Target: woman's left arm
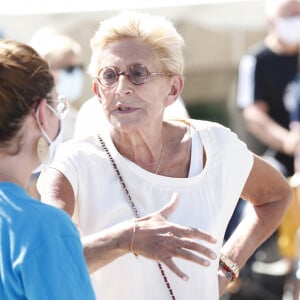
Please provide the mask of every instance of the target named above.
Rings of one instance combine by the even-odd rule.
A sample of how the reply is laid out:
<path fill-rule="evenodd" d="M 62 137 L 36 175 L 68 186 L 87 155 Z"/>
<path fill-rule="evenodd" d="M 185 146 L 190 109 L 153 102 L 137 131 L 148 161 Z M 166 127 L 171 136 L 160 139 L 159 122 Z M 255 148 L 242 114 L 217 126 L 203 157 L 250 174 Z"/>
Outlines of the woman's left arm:
<path fill-rule="evenodd" d="M 253 209 L 248 213 L 222 248 L 222 253 L 228 257 L 237 264 L 239 268 L 242 268 L 258 246 L 262 244 L 277 228 L 291 199 L 291 189 L 286 179 L 275 169 L 268 163 L 258 156 L 254 155 L 254 163 L 246 183 L 242 192 L 241 198 L 247 201 L 251 204 Z M 230 282 L 223 276 L 219 274 L 219 283 L 220 295 L 222 294 L 226 286 Z"/>

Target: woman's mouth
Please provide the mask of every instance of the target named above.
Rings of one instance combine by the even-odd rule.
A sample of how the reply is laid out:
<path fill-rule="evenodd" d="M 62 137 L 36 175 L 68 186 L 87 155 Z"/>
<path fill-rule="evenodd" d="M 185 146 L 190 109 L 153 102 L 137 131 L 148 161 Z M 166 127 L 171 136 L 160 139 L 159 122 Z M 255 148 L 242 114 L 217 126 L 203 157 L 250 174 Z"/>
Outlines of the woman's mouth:
<path fill-rule="evenodd" d="M 137 108 L 123 105 L 118 105 L 116 109 L 117 112 L 124 113 L 129 113 L 133 112 L 137 110 Z"/>
<path fill-rule="evenodd" d="M 120 107 L 119 106 L 118 111 L 129 111 L 132 109 L 129 107 Z"/>

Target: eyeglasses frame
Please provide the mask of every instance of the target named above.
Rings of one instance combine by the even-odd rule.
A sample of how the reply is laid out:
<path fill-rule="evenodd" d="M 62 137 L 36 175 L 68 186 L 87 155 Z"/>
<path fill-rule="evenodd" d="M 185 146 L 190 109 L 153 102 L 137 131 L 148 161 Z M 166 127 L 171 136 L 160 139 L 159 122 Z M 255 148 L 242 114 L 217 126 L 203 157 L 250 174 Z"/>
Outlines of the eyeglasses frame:
<path fill-rule="evenodd" d="M 129 67 L 129 71 L 125 72 L 126 71 L 118 71 L 121 70 L 117 67 L 113 66 L 106 66 L 101 68 L 98 73 L 98 76 L 95 78 L 102 87 L 113 88 L 118 81 L 120 76 L 122 75 L 127 76 L 128 79 L 132 84 L 137 85 L 142 85 L 146 83 L 150 77 L 162 75 L 160 76 L 174 76 L 175 74 L 168 73 L 162 72 L 150 72 L 147 67 L 142 64 L 134 64 Z M 146 74 L 145 81 L 141 83 L 135 83 L 131 81 L 129 72 L 132 67 L 136 67 L 134 66 L 141 66 L 146 70 Z M 114 70 L 115 74 L 116 74 L 116 78 L 115 82 L 111 85 L 106 85 L 101 82 L 99 75 L 102 71 L 104 69 L 110 69 Z"/>

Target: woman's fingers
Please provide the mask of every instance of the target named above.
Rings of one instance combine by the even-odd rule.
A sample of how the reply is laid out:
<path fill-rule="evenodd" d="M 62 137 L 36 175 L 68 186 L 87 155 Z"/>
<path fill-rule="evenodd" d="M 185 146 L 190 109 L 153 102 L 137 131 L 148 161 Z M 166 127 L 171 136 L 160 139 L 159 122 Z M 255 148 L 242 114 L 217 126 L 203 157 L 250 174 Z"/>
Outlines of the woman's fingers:
<path fill-rule="evenodd" d="M 206 267 L 210 265 L 210 261 L 202 257 L 196 255 L 190 251 L 183 249 L 177 249 L 174 254 L 171 258 L 160 258 L 156 259 L 158 260 L 164 264 L 173 272 L 179 277 L 184 280 L 186 281 L 188 280 L 188 276 L 177 267 L 172 258 L 175 257 L 182 258 Z"/>
<path fill-rule="evenodd" d="M 154 249 L 154 258 L 161 260 L 165 258 L 177 257 L 182 259 L 189 260 L 202 265 L 206 266 L 210 264 L 209 260 L 213 260 L 217 258 L 217 255 L 212 250 L 205 246 L 192 240 L 173 237 L 169 238 L 167 237 L 162 240 L 156 241 Z M 207 257 L 208 259 L 204 258 Z"/>
<path fill-rule="evenodd" d="M 209 242 L 210 243 L 216 243 L 217 241 L 215 237 L 214 237 L 210 234 L 196 228 L 191 227 L 177 226 L 176 227 L 177 231 L 176 232 L 176 236 L 181 237 L 194 238 Z M 175 227 L 174 230 L 175 232 Z"/>
<path fill-rule="evenodd" d="M 188 281 L 189 277 L 179 269 L 173 261 L 172 259 L 165 259 L 164 261 L 160 261 L 165 265 L 180 278 L 185 281 Z"/>
<path fill-rule="evenodd" d="M 157 231 L 156 232 L 157 235 L 173 236 L 175 237 L 182 238 L 197 239 L 211 243 L 215 243 L 217 242 L 216 238 L 212 235 L 206 232 L 196 228 L 185 226 L 180 225 L 176 224 L 166 221 L 167 222 L 164 222 L 163 226 L 159 227 L 156 222 L 152 228 L 153 232 Z M 149 231 L 151 227 L 149 225 L 151 223 L 147 223 L 148 225 L 147 230 L 148 229 Z M 141 228 L 143 227 L 138 227 Z"/>
<path fill-rule="evenodd" d="M 173 260 L 175 257 L 193 262 L 203 266 L 207 266 L 210 265 L 210 260 L 217 258 L 217 255 L 210 249 L 201 243 L 202 241 L 210 243 L 216 243 L 217 241 L 212 235 L 196 228 L 175 224 L 168 221 L 169 216 L 174 212 L 178 205 L 179 200 L 177 192 L 173 194 L 168 204 L 158 211 L 152 214 L 137 219 L 135 230 L 135 248 L 139 254 L 143 255 L 146 257 L 159 261 L 164 264 L 179 277 L 184 280 L 188 280 L 187 275 L 177 267 Z"/>
<path fill-rule="evenodd" d="M 193 253 L 189 251 L 181 252 L 182 249 L 188 249 L 194 251 L 211 259 L 216 259 L 217 257 L 216 253 L 214 252 L 210 249 L 203 245 L 196 242 L 192 240 L 185 239 L 181 239 L 180 242 L 181 243 L 180 247 L 177 248 L 179 249 L 178 253 L 180 257 L 188 259 L 193 258 L 195 258 L 195 255 L 189 255 Z M 184 257 L 182 256 L 183 252 L 185 254 L 189 253 L 188 257 Z M 199 263 L 202 264 L 200 259 Z"/>

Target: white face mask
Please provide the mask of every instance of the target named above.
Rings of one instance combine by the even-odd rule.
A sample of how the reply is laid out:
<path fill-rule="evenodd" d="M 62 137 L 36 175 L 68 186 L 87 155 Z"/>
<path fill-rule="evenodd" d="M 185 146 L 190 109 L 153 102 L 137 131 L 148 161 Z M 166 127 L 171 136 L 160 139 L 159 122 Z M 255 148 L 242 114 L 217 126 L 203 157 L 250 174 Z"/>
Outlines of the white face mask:
<path fill-rule="evenodd" d="M 51 106 L 47 104 L 47 106 L 58 118 L 60 123 L 59 126 L 59 130 L 56 137 L 55 137 L 53 141 L 52 142 L 49 136 L 44 129 L 41 124 L 39 117 L 40 105 L 37 109 L 36 113 L 36 117 L 37 123 L 42 133 L 42 134 L 48 142 L 49 144 L 49 154 L 48 161 L 46 162 L 41 163 L 32 173 L 39 173 L 49 166 L 53 159 L 58 145 L 61 144 L 62 140 L 62 131 L 61 129 L 62 123 L 60 118 L 56 111 Z"/>
<path fill-rule="evenodd" d="M 79 67 L 75 67 L 69 71 L 62 69 L 58 71 L 57 82 L 56 87 L 59 94 L 65 95 L 68 99 L 68 100 L 72 102 L 78 100 L 78 99 L 81 95 L 83 86 L 83 72 L 81 68 Z"/>
<path fill-rule="evenodd" d="M 276 32 L 280 40 L 288 44 L 293 44 L 291 45 L 300 44 L 300 16 L 294 16 L 296 17 L 283 18 L 279 18 L 276 23 Z"/>

